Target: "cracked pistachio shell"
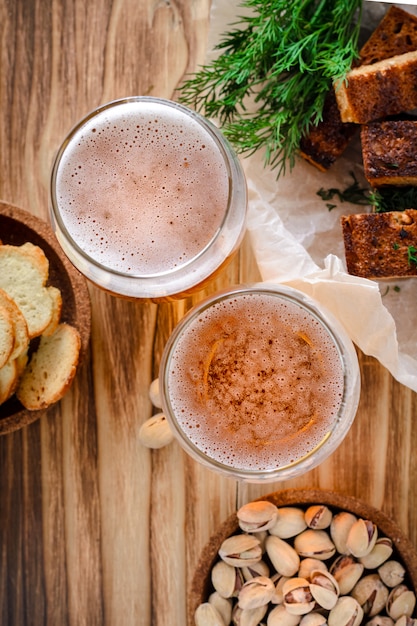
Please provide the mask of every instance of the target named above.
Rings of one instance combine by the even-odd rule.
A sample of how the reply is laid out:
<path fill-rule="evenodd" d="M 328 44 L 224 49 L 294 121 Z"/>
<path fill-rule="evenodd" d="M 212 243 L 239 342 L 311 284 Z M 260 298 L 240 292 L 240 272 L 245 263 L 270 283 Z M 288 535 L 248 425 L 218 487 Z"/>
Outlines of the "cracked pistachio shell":
<path fill-rule="evenodd" d="M 232 619 L 234 626 L 258 626 L 266 614 L 268 607 L 267 605 L 262 606 L 254 609 L 241 609 L 238 604 L 233 609 Z"/>
<path fill-rule="evenodd" d="M 346 543 L 349 532 L 353 524 L 357 521 L 357 517 L 351 513 L 344 511 L 334 514 L 330 527 L 330 535 L 334 544 L 335 544 L 337 551 L 341 554 L 346 554 L 348 551 Z"/>
<path fill-rule="evenodd" d="M 416 626 L 417 624 L 417 619 L 404 615 L 403 615 L 396 621 L 395 622 L 395 626 Z"/>
<path fill-rule="evenodd" d="M 260 576 L 264 576 L 269 577 L 270 572 L 269 567 L 266 562 L 262 560 L 253 564 L 253 565 L 241 568 L 241 570 L 244 580 L 247 581 L 255 577 Z"/>
<path fill-rule="evenodd" d="M 259 539 L 249 534 L 243 533 L 244 534 L 233 535 L 223 541 L 218 552 L 221 559 L 230 565 L 238 567 L 250 566 L 262 559 L 262 548 Z"/>
<path fill-rule="evenodd" d="M 196 610 L 194 618 L 195 622 L 195 626 L 227 626 L 224 621 L 221 615 L 218 611 L 213 605 L 208 602 L 199 605 Z"/>
<path fill-rule="evenodd" d="M 155 408 L 161 409 L 162 407 L 162 403 L 160 393 L 159 382 L 159 378 L 155 378 L 150 385 L 149 390 L 149 398 L 152 404 Z"/>
<path fill-rule="evenodd" d="M 363 609 L 365 615 L 372 617 L 381 612 L 385 607 L 388 597 L 388 589 L 383 583 L 378 574 L 370 574 L 360 579 L 351 592 L 352 597 L 356 599 Z"/>
<path fill-rule="evenodd" d="M 174 437 L 167 419 L 163 413 L 159 413 L 147 419 L 141 426 L 139 432 L 139 441 L 145 446 L 152 449 L 158 449 L 167 445 L 173 441 Z"/>
<path fill-rule="evenodd" d="M 278 517 L 274 525 L 269 529 L 269 533 L 282 539 L 286 539 L 294 537 L 307 528 L 307 526 L 303 510 L 297 507 L 282 507 L 278 509 Z"/>
<path fill-rule="evenodd" d="M 270 612 L 268 617 L 267 626 L 296 626 L 300 624 L 301 616 L 297 615 L 290 614 L 287 610 L 284 605 L 278 605 Z"/>
<path fill-rule="evenodd" d="M 401 584 L 391 590 L 389 594 L 386 606 L 387 613 L 392 619 L 397 620 L 404 615 L 410 617 L 412 616 L 416 602 L 416 597 L 413 591 L 411 591 L 405 584 Z"/>
<path fill-rule="evenodd" d="M 338 583 L 340 595 L 345 595 L 349 594 L 361 577 L 364 570 L 364 565 L 356 560 L 352 555 L 344 555 L 337 557 L 330 567 L 330 571 Z"/>
<path fill-rule="evenodd" d="M 305 578 L 309 580 L 311 572 L 319 570 L 324 571 L 328 571 L 327 565 L 323 561 L 310 557 L 308 557 L 301 560 L 299 569 L 298 574 L 299 577 Z"/>
<path fill-rule="evenodd" d="M 403 583 L 405 577 L 406 571 L 403 565 L 399 562 L 395 560 L 388 560 L 381 565 L 378 569 L 378 573 L 381 579 L 386 586 L 391 588 Z"/>
<path fill-rule="evenodd" d="M 327 531 L 323 530 L 319 530 L 307 529 L 295 537 L 294 543 L 294 547 L 297 553 L 302 557 L 311 557 L 320 560 L 326 560 L 334 556 L 336 549 Z"/>
<path fill-rule="evenodd" d="M 211 571 L 211 580 L 214 588 L 222 597 L 227 598 L 233 597 L 243 584 L 239 584 L 238 571 L 236 568 L 222 561 L 218 561 L 213 567 Z"/>
<path fill-rule="evenodd" d="M 363 615 L 363 610 L 357 601 L 352 596 L 341 596 L 338 600 L 334 608 L 329 612 L 328 619 L 328 626 L 358 626 L 362 623 Z"/>
<path fill-rule="evenodd" d="M 349 532 L 346 543 L 349 552 L 358 558 L 363 557 L 370 553 L 375 545 L 378 535 L 378 530 L 375 524 L 372 521 L 359 518 L 352 526 Z"/>
<path fill-rule="evenodd" d="M 231 599 L 222 597 L 217 591 L 212 592 L 208 598 L 208 602 L 214 606 L 222 617 L 225 624 L 227 626 L 230 624 L 232 617 L 232 612 L 233 604 Z"/>
<path fill-rule="evenodd" d="M 366 622 L 365 626 L 394 626 L 394 622 L 390 617 L 378 615 Z"/>
<path fill-rule="evenodd" d="M 316 604 L 310 590 L 310 584 L 306 579 L 298 577 L 294 577 L 285 582 L 283 586 L 283 603 L 288 612 L 295 615 L 304 615 L 312 610 Z"/>
<path fill-rule="evenodd" d="M 325 505 L 310 505 L 305 512 L 305 520 L 308 527 L 314 529 L 325 529 L 329 527 L 333 518 L 333 514 L 331 510 Z"/>
<path fill-rule="evenodd" d="M 374 547 L 368 554 L 358 559 L 363 564 L 365 568 L 370 569 L 376 569 L 383 563 L 390 558 L 393 552 L 392 541 L 390 538 L 385 537 L 381 537 L 376 540 Z"/>
<path fill-rule="evenodd" d="M 263 576 L 258 576 L 246 582 L 245 583 L 239 593 L 238 598 L 238 604 L 241 609 L 253 609 L 261 607 L 269 603 L 275 591 L 275 586 L 270 578 Z"/>
<path fill-rule="evenodd" d="M 288 543 L 282 539 L 273 535 L 267 537 L 265 544 L 266 551 L 272 564 L 278 574 L 289 577 L 296 575 L 300 562 L 299 556 L 294 548 Z"/>
<path fill-rule="evenodd" d="M 303 616 L 298 626 L 327 626 L 327 620 L 325 616 L 317 612 L 313 612 Z"/>
<path fill-rule="evenodd" d="M 339 587 L 337 582 L 330 572 L 326 571 L 316 570 L 311 573 L 310 580 L 310 590 L 314 599 L 319 606 L 327 610 L 332 609 L 335 605 L 339 596 Z"/>
<path fill-rule="evenodd" d="M 283 594 L 282 590 L 285 582 L 291 578 L 284 576 L 277 574 L 271 578 L 275 586 L 275 590 L 274 594 L 271 599 L 271 604 L 282 604 L 283 600 Z"/>
<path fill-rule="evenodd" d="M 272 503 L 268 501 L 254 501 L 242 506 L 237 512 L 238 523 L 241 529 L 246 532 L 257 532 L 270 529 L 275 523 L 278 517 L 278 508 Z"/>

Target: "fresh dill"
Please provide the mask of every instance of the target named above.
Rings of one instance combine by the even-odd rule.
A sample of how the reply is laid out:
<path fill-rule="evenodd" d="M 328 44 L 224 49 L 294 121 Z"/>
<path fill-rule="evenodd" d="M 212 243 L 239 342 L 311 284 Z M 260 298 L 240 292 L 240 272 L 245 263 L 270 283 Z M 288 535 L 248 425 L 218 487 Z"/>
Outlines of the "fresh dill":
<path fill-rule="evenodd" d="M 217 47 L 219 55 L 188 78 L 180 89 L 179 100 L 207 116 L 218 119 L 224 133 L 238 152 L 248 154 L 263 149 L 265 164 L 278 169 L 278 175 L 285 170 L 286 164 L 293 166 L 300 141 L 310 126 L 321 121 L 324 101 L 334 81 L 345 76 L 357 56 L 362 0 L 243 0 L 241 7 L 250 10 L 250 14 L 238 17 L 234 28 L 225 34 Z"/>
<path fill-rule="evenodd" d="M 408 209 L 417 208 L 417 187 L 409 186 L 404 187 L 391 187 L 381 188 L 373 192 L 371 196 L 372 203 L 376 212 L 401 211 Z"/>
<path fill-rule="evenodd" d="M 408 260 L 408 264 L 410 265 L 413 263 L 417 265 L 417 248 L 415 248 L 415 246 L 410 245 L 412 246 L 408 246 L 407 250 Z"/>
<path fill-rule="evenodd" d="M 372 193 L 368 186 L 365 188 L 361 187 L 353 171 L 350 174 L 354 181 L 343 190 L 336 188 L 330 188 L 326 189 L 322 188 L 316 193 L 327 203 L 326 205 L 329 211 L 338 206 L 327 202 L 336 198 L 341 202 L 347 202 L 358 205 L 369 206 L 372 202 Z"/>

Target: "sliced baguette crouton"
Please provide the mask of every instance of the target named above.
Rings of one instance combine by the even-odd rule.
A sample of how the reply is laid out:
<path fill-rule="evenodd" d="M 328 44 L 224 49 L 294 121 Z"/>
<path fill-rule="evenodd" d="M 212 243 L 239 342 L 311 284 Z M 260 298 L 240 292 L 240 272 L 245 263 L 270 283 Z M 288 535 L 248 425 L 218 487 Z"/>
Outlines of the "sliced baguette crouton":
<path fill-rule="evenodd" d="M 15 302 L 4 290 L 0 289 L 0 306 L 8 310 L 11 317 L 12 324 L 14 328 L 14 332 L 15 338 L 13 350 L 9 356 L 9 360 L 12 360 L 16 358 L 21 354 L 27 351 L 29 344 L 29 336 L 26 321 L 24 316 Z"/>
<path fill-rule="evenodd" d="M 6 364 L 9 359 L 14 347 L 15 339 L 15 332 L 11 316 L 8 310 L 4 307 L 0 305 L 0 368 Z"/>

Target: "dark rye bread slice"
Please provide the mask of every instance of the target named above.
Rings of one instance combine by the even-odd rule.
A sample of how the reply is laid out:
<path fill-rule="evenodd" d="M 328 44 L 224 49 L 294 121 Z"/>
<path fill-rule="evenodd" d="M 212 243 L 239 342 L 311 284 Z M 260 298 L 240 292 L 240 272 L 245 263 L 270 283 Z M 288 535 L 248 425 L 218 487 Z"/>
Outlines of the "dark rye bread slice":
<path fill-rule="evenodd" d="M 412 259 L 417 253 L 417 210 L 413 209 L 381 213 L 372 213 L 356 214 L 341 217 L 347 269 L 350 274 L 371 279 L 381 279 L 417 276 L 417 263 Z"/>
<path fill-rule="evenodd" d="M 417 185 L 417 121 L 407 120 L 394 120 L 390 121 L 375 122 L 362 126 L 361 133 L 362 152 L 365 177 L 373 187 L 379 187 L 385 185 Z"/>
<path fill-rule="evenodd" d="M 322 171 L 327 170 L 344 151 L 357 131 L 357 126 L 353 123 L 342 122 L 334 91 L 332 90 L 327 96 L 323 111 L 323 120 L 316 125 L 311 126 L 308 133 L 300 142 L 300 154 L 306 159 Z M 399 54 L 403 54 L 417 49 L 417 17 L 392 4 L 368 40 L 362 47 L 355 65 L 370 65 L 374 63 Z"/>

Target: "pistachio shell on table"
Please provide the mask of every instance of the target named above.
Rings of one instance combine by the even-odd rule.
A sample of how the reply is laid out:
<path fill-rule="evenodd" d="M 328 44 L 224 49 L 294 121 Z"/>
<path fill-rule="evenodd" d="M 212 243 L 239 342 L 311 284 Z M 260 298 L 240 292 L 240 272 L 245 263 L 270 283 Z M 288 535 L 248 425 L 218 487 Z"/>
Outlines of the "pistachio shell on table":
<path fill-rule="evenodd" d="M 303 509 L 296 507 L 282 507 L 278 509 L 278 516 L 276 522 L 269 530 L 270 534 L 280 537 L 282 539 L 288 539 L 294 537 L 307 528 L 307 525 Z"/>
<path fill-rule="evenodd" d="M 346 511 L 342 511 L 334 515 L 329 529 L 331 538 L 336 547 L 338 553 L 343 554 L 347 554 L 348 550 L 346 542 L 352 525 L 357 521 L 357 517 L 351 513 Z"/>
<path fill-rule="evenodd" d="M 312 612 L 302 617 L 301 621 L 299 622 L 299 626 L 327 626 L 327 618 L 323 615 L 317 612 Z"/>
<path fill-rule="evenodd" d="M 298 571 L 300 560 L 299 556 L 294 548 L 289 543 L 278 537 L 273 535 L 269 535 L 266 540 L 265 544 L 265 548 L 271 562 L 277 573 L 289 577 L 294 576 Z"/>
<path fill-rule="evenodd" d="M 405 577 L 406 571 L 404 566 L 399 562 L 395 560 L 388 560 L 383 563 L 378 569 L 378 573 L 381 579 L 387 587 L 391 588 L 403 583 Z"/>
<path fill-rule="evenodd" d="M 272 503 L 268 501 L 254 501 L 242 506 L 237 512 L 238 523 L 240 528 L 247 533 L 256 532 L 269 529 L 275 524 L 278 517 L 278 508 Z"/>
<path fill-rule="evenodd" d="M 234 626 L 258 626 L 266 614 L 268 607 L 267 605 L 252 609 L 243 609 L 237 605 L 234 608 L 232 615 L 232 619 Z"/>
<path fill-rule="evenodd" d="M 333 516 L 332 511 L 325 505 L 310 505 L 305 512 L 305 520 L 308 527 L 310 528 L 319 530 L 328 528 L 330 526 Z"/>
<path fill-rule="evenodd" d="M 275 586 L 270 578 L 263 576 L 259 576 L 245 582 L 238 596 L 238 604 L 241 609 L 253 609 L 261 607 L 269 603 L 275 591 Z"/>
<path fill-rule="evenodd" d="M 329 612 L 328 619 L 328 626 L 359 626 L 361 623 L 364 615 L 361 607 L 357 601 L 351 596 L 341 596 L 338 600 L 334 608 Z"/>
<path fill-rule="evenodd" d="M 233 604 L 231 599 L 222 597 L 216 590 L 209 595 L 208 602 L 214 606 L 222 617 L 225 624 L 227 626 L 231 623 L 232 615 Z"/>
<path fill-rule="evenodd" d="M 394 626 L 394 622 L 391 618 L 387 616 L 378 615 L 373 617 L 368 621 L 366 622 L 365 626 Z"/>
<path fill-rule="evenodd" d="M 195 626 L 228 626 L 224 621 L 221 615 L 218 611 L 213 605 L 208 602 L 204 602 L 198 606 L 195 612 L 194 618 L 195 622 Z"/>
<path fill-rule="evenodd" d="M 408 588 L 405 584 L 401 584 L 392 589 L 389 594 L 386 605 L 386 609 L 388 614 L 392 619 L 397 620 L 403 616 L 411 617 L 415 608 L 416 600 L 415 593 Z"/>
<path fill-rule="evenodd" d="M 343 554 L 336 558 L 330 567 L 330 572 L 338 582 L 340 595 L 346 595 L 350 593 L 363 574 L 364 568 L 363 564 L 359 562 L 351 555 Z"/>
<path fill-rule="evenodd" d="M 346 543 L 348 551 L 356 557 L 363 557 L 370 553 L 375 545 L 378 535 L 378 530 L 376 525 L 370 520 L 360 518 L 352 525 L 347 538 Z"/>
<path fill-rule="evenodd" d="M 369 574 L 360 579 L 351 592 L 352 597 L 356 599 L 363 609 L 365 615 L 372 617 L 381 612 L 385 607 L 389 594 L 388 589 L 381 580 L 378 574 Z"/>
<path fill-rule="evenodd" d="M 307 557 L 302 559 L 301 559 L 299 568 L 298 575 L 303 578 L 310 579 L 311 572 L 318 570 L 324 571 L 328 571 L 328 567 L 324 561 L 311 557 Z"/>
<path fill-rule="evenodd" d="M 366 555 L 358 559 L 363 564 L 365 568 L 370 569 L 377 569 L 383 563 L 390 558 L 393 552 L 392 540 L 387 537 L 379 537 L 376 541 L 374 546 L 370 552 Z"/>
<path fill-rule="evenodd" d="M 326 571 L 316 570 L 311 573 L 310 580 L 310 591 L 317 604 L 324 609 L 328 610 L 332 609 L 335 605 L 339 596 L 339 587 L 337 582 L 330 572 Z"/>
<path fill-rule="evenodd" d="M 236 567 L 247 567 L 261 560 L 262 556 L 262 548 L 259 539 L 250 534 L 242 533 L 243 534 L 233 535 L 223 541 L 218 552 L 221 559 L 225 562 Z"/>
<path fill-rule="evenodd" d="M 267 626 L 296 626 L 300 624 L 301 616 L 292 614 L 288 612 L 284 605 L 278 605 L 269 613 L 267 622 Z"/>
<path fill-rule="evenodd" d="M 162 404 L 160 392 L 159 378 L 156 378 L 151 382 L 148 395 L 151 402 L 154 407 L 160 409 L 162 408 Z"/>
<path fill-rule="evenodd" d="M 164 447 L 173 441 L 174 437 L 166 416 L 162 413 L 158 413 L 147 419 L 141 426 L 139 430 L 139 441 L 146 447 L 153 449 L 158 449 Z"/>
<path fill-rule="evenodd" d="M 319 530 L 307 529 L 295 537 L 294 542 L 294 547 L 299 556 L 315 558 L 319 560 L 326 560 L 334 556 L 336 548 L 327 531 L 323 530 Z"/>
<path fill-rule="evenodd" d="M 230 598 L 236 595 L 244 583 L 242 574 L 241 574 L 240 570 L 231 565 L 230 565 L 223 561 L 218 561 L 213 567 L 211 571 L 211 580 L 214 588 L 223 598 Z"/>
<path fill-rule="evenodd" d="M 286 581 L 283 586 L 283 604 L 288 612 L 295 615 L 303 615 L 310 612 L 315 607 L 315 601 L 310 589 L 310 584 L 305 578 L 295 577 Z"/>

